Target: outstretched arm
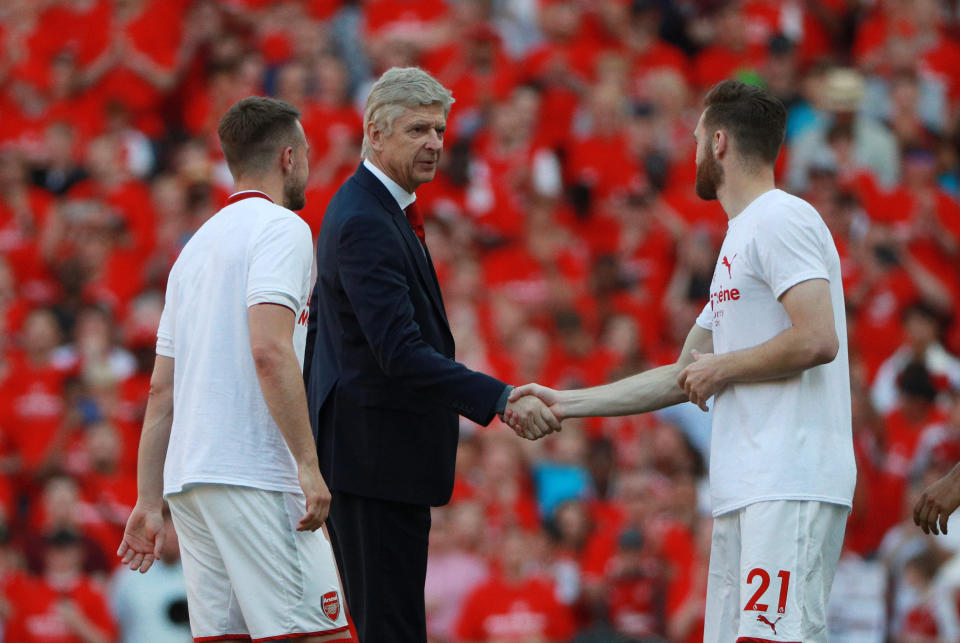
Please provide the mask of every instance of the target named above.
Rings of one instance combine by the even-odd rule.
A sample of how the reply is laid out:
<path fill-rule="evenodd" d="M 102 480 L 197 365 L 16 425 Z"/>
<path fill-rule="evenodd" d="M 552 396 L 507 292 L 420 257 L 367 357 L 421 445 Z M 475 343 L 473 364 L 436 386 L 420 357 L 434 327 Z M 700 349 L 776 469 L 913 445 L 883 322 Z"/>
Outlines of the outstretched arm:
<path fill-rule="evenodd" d="M 689 332 L 680 355 L 676 363 L 656 368 L 604 385 L 586 389 L 557 391 L 535 384 L 529 384 L 515 389 L 511 395 L 512 401 L 526 395 L 535 395 L 545 402 L 559 420 L 574 417 L 620 416 L 647 412 L 686 401 L 688 397 L 677 383 L 678 376 L 693 359 L 693 351 L 704 352 L 712 351 L 712 333 L 695 324 Z"/>

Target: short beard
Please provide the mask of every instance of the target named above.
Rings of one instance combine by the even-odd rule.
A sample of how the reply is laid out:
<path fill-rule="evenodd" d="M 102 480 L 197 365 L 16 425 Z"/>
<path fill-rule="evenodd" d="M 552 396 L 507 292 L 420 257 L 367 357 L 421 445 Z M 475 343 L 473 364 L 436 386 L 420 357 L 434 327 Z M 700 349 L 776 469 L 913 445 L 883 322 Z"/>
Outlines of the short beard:
<path fill-rule="evenodd" d="M 708 153 L 705 159 L 697 167 L 695 186 L 695 190 L 698 197 L 706 201 L 717 200 L 717 190 L 723 184 L 724 176 L 724 172 L 723 168 L 712 154 Z"/>
<path fill-rule="evenodd" d="M 283 206 L 294 211 L 298 211 L 305 207 L 306 202 L 305 195 L 305 185 L 294 180 L 285 184 L 283 194 Z"/>

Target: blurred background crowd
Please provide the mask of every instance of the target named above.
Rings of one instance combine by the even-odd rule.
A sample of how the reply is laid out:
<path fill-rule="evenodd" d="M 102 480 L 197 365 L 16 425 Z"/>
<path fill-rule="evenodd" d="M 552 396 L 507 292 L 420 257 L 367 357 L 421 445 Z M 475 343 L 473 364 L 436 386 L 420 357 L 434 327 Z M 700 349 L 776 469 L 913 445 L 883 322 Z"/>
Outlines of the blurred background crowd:
<path fill-rule="evenodd" d="M 420 65 L 454 93 L 441 173 L 417 193 L 462 362 L 514 384 L 532 381 L 559 388 L 594 385 L 676 359 L 680 343 L 705 301 L 727 218 L 719 206 L 694 197 L 694 130 L 705 90 L 730 76 L 766 86 L 789 107 L 787 141 L 778 166 L 778 184 L 812 202 L 832 230 L 843 262 L 851 356 L 854 434 L 860 477 L 830 611 L 830 641 L 960 641 L 960 523 L 945 537 L 924 536 L 908 519 L 917 492 L 960 460 L 960 29 L 957 2 L 922 0 L 3 0 L 0 9 L 0 608 L 4 642 L 38 643 L 190 641 L 175 538 L 170 538 L 162 562 L 144 576 L 116 568 L 115 550 L 136 494 L 135 459 L 166 275 L 185 241 L 225 200 L 233 188 L 215 136 L 218 119 L 233 102 L 251 93 L 275 96 L 297 105 L 313 152 L 305 218 L 316 235 L 328 200 L 359 163 L 362 107 L 371 82 L 390 66 Z M 430 634 L 435 643 L 583 641 L 700 641 L 711 522 L 706 487 L 710 417 L 688 403 L 650 416 L 567 422 L 562 433 L 529 445 L 497 421 L 487 429 L 464 422 L 453 502 L 435 511 L 426 592 Z"/>

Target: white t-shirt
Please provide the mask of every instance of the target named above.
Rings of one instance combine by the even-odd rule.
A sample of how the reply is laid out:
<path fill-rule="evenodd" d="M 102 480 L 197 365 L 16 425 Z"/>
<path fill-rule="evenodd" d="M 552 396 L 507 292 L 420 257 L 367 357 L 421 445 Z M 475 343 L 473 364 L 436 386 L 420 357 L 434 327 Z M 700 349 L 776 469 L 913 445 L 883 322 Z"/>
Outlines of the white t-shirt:
<path fill-rule="evenodd" d="M 174 358 L 174 408 L 172 429 L 164 469 L 164 495 L 176 493 L 193 483 L 216 483 L 240 485 L 275 491 L 299 491 L 296 463 L 267 407 L 260 388 L 251 350 L 247 307 L 262 303 L 280 304 L 293 310 L 297 316 L 292 341 L 302 367 L 306 335 L 312 250 L 311 234 L 308 225 L 291 211 L 270 202 L 264 195 L 232 202 L 201 226 L 183 249 L 170 274 L 158 333 L 157 354 Z"/>
<path fill-rule="evenodd" d="M 720 515 L 762 500 L 814 500 L 851 506 L 856 474 L 852 438 L 846 323 L 839 257 L 831 235 L 816 210 L 805 201 L 779 190 L 772 190 L 761 195 L 729 223 L 712 280 L 710 299 L 696 323 L 712 332 L 714 352 L 720 354 L 760 345 L 792 326 L 779 297 L 792 286 L 810 279 L 828 279 L 834 318 L 840 349 L 834 360 L 791 377 L 770 381 L 728 384 L 714 399 L 710 475 L 713 514 Z"/>

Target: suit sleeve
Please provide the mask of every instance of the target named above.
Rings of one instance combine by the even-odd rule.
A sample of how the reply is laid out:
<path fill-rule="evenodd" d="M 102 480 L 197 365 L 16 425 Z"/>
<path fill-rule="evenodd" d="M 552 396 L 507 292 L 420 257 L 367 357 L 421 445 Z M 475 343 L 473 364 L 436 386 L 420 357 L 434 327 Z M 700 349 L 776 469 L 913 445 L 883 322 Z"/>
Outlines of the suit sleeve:
<path fill-rule="evenodd" d="M 305 346 L 303 368 L 303 377 L 305 385 L 309 386 L 310 376 L 312 370 L 313 360 L 318 324 L 318 316 L 317 305 L 321 283 L 321 276 L 318 274 L 316 281 L 312 290 L 309 302 L 310 306 L 309 308 L 307 332 Z"/>
<path fill-rule="evenodd" d="M 505 383 L 484 374 L 475 372 L 441 354 L 425 341 L 414 318 L 414 309 L 410 297 L 406 271 L 389 217 L 376 213 L 354 215 L 345 222 L 339 236 L 337 254 L 341 282 L 363 333 L 382 371 L 405 387 L 427 393 L 439 404 L 453 409 L 474 422 L 485 425 L 494 418 L 496 405 L 506 387 Z"/>

